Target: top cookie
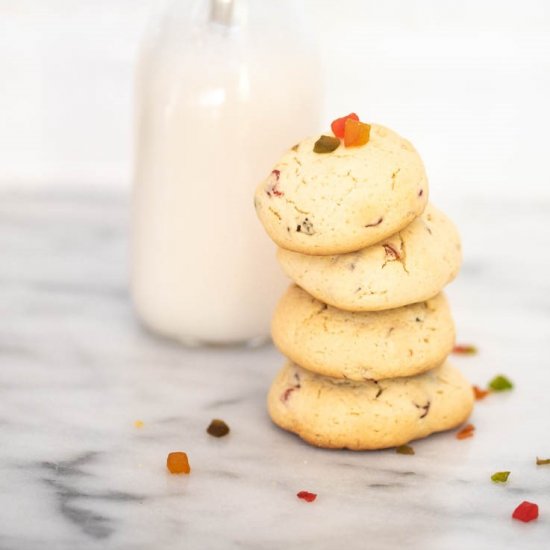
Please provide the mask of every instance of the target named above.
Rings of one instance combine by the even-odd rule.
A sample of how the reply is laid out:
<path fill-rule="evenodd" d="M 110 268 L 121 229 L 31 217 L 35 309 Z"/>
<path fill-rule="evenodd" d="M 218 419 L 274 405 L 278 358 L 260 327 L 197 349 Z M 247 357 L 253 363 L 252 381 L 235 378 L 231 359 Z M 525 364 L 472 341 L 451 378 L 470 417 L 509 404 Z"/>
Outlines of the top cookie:
<path fill-rule="evenodd" d="M 330 255 L 355 251 L 375 243 L 399 231 L 423 212 L 428 199 L 428 184 L 423 164 L 418 154 L 409 142 L 385 127 L 372 124 L 368 144 L 356 147 L 345 147 L 343 143 L 331 153 L 314 153 L 313 148 L 319 136 L 304 140 L 285 154 L 265 181 L 258 186 L 255 197 L 255 206 L 260 219 L 270 237 L 282 248 L 311 255 Z"/>

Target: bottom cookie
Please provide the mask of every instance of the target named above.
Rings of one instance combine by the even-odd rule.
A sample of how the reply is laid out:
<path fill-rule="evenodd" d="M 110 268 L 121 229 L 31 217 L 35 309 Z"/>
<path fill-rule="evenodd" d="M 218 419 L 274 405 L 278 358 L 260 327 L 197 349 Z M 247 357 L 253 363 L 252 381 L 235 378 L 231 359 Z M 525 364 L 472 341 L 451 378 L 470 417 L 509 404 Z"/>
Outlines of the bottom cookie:
<path fill-rule="evenodd" d="M 273 421 L 280 427 L 296 434 L 309 443 L 323 448 L 345 448 L 353 450 L 372 450 L 398 446 L 437 432 L 455 428 L 467 419 L 473 409 L 473 394 L 471 386 L 459 371 L 446 363 L 425 373 L 410 377 L 361 382 L 325 377 L 308 371 L 289 361 L 275 378 L 268 395 L 268 410 Z"/>

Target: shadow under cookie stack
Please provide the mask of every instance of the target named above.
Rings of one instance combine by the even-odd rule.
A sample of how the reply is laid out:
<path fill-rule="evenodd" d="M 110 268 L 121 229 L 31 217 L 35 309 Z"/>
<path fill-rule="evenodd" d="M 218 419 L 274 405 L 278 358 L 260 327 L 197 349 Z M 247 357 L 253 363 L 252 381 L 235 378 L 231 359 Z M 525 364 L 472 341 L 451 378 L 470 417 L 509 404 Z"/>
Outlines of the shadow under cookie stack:
<path fill-rule="evenodd" d="M 272 325 L 273 342 L 289 360 L 273 381 L 268 397 L 268 411 L 274 423 L 319 447 L 364 450 L 399 446 L 438 431 L 452 429 L 466 420 L 473 407 L 473 392 L 465 377 L 446 361 L 455 340 L 454 324 L 442 288 L 456 276 L 461 262 L 460 239 L 451 221 L 428 202 L 428 185 L 423 163 L 411 144 L 386 127 L 361 123 L 355 114 L 333 121 L 332 134 L 304 140 L 287 152 L 256 191 L 255 206 L 259 217 L 271 239 L 279 246 L 278 259 L 285 273 L 294 281 L 277 306 Z"/>

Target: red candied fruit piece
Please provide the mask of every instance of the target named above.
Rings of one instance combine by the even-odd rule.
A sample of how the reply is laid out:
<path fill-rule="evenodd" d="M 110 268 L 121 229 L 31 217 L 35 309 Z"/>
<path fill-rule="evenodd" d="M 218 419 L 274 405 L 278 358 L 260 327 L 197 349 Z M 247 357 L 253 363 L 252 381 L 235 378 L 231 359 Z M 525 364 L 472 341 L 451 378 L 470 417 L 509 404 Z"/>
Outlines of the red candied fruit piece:
<path fill-rule="evenodd" d="M 513 511 L 512 518 L 516 519 L 523 522 L 529 522 L 538 518 L 539 512 L 537 504 L 526 501 L 524 501 Z"/>
<path fill-rule="evenodd" d="M 309 491 L 301 491 L 297 493 L 297 497 L 308 502 L 312 502 L 317 498 L 317 494 L 308 492 Z"/>
<path fill-rule="evenodd" d="M 336 137 L 343 139 L 345 134 L 345 125 L 347 119 L 351 119 L 359 121 L 358 115 L 354 113 L 350 113 L 349 115 L 339 118 L 333 121 L 331 125 L 331 129 Z"/>

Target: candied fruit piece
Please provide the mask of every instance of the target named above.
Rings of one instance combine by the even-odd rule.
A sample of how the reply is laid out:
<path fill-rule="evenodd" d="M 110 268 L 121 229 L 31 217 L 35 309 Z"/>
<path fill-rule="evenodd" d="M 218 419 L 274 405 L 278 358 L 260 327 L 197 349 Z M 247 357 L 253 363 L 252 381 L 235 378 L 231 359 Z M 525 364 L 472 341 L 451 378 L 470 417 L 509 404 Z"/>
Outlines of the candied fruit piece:
<path fill-rule="evenodd" d="M 399 454 L 410 455 L 414 455 L 415 453 L 414 449 L 411 446 L 407 445 L 402 445 L 396 448 L 396 453 Z"/>
<path fill-rule="evenodd" d="M 502 375 L 497 375 L 489 384 L 489 388 L 493 391 L 497 392 L 506 391 L 513 389 L 513 383 L 506 377 Z"/>
<path fill-rule="evenodd" d="M 510 473 L 510 471 L 500 471 L 502 472 L 498 472 L 494 473 L 491 477 L 491 480 L 496 483 L 506 483 L 509 477 Z"/>
<path fill-rule="evenodd" d="M 475 386 L 472 386 L 475 399 L 477 400 L 481 400 L 483 399 L 490 393 L 489 390 L 485 390 L 474 385 Z"/>
<path fill-rule="evenodd" d="M 345 126 L 347 119 L 351 119 L 359 121 L 358 115 L 354 113 L 350 113 L 349 115 L 339 118 L 333 121 L 331 125 L 331 128 L 335 136 L 339 138 L 344 138 L 345 132 Z"/>
<path fill-rule="evenodd" d="M 371 125 L 349 118 L 345 122 L 344 143 L 345 147 L 360 146 L 365 145 L 369 141 Z"/>
<path fill-rule="evenodd" d="M 230 428 L 223 420 L 217 419 L 213 419 L 207 429 L 207 433 L 217 438 L 222 437 L 226 435 L 230 432 Z"/>
<path fill-rule="evenodd" d="M 337 149 L 340 145 L 340 139 L 330 136 L 323 135 L 315 142 L 313 152 L 320 154 L 324 154 L 332 152 Z"/>
<path fill-rule="evenodd" d="M 190 467 L 187 455 L 185 452 L 172 452 L 168 454 L 167 461 L 167 467 L 171 474 L 189 474 L 191 470 Z"/>
<path fill-rule="evenodd" d="M 297 493 L 297 497 L 308 502 L 312 502 L 317 498 L 317 494 L 306 491 L 301 491 Z"/>
<path fill-rule="evenodd" d="M 512 515 L 513 518 L 523 522 L 529 522 L 538 518 L 539 512 L 538 505 L 527 501 L 523 501 L 514 511 Z"/>
<path fill-rule="evenodd" d="M 478 353 L 478 350 L 476 346 L 468 344 L 458 344 L 454 346 L 453 350 L 452 350 L 454 354 L 469 355 L 474 355 Z"/>
<path fill-rule="evenodd" d="M 471 437 L 473 437 L 475 429 L 474 425 L 470 424 L 468 424 L 456 434 L 457 439 L 465 439 Z"/>

